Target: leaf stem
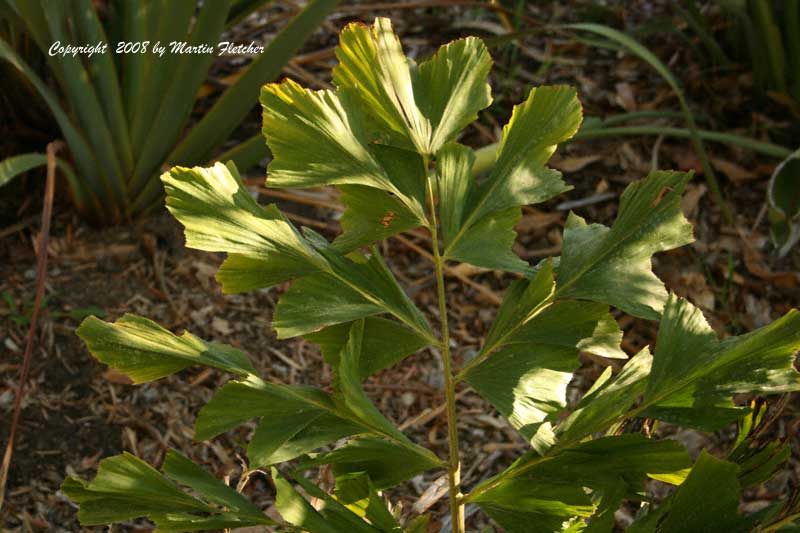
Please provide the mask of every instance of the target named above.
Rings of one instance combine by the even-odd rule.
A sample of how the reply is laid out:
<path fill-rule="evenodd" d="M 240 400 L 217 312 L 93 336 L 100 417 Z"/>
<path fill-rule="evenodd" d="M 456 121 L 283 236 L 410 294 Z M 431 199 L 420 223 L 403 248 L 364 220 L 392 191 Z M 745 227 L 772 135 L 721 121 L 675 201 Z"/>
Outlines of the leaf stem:
<path fill-rule="evenodd" d="M 455 386 L 451 368 L 450 342 L 444 280 L 444 261 L 439 251 L 438 233 L 432 182 L 429 175 L 427 182 L 428 201 L 430 205 L 430 230 L 432 238 L 432 249 L 435 267 L 441 328 L 441 340 L 440 349 L 443 367 L 448 433 L 449 459 L 448 472 L 449 494 L 451 517 L 451 528 L 454 533 L 465 533 L 465 521 L 460 484 L 460 465 L 456 411 Z"/>

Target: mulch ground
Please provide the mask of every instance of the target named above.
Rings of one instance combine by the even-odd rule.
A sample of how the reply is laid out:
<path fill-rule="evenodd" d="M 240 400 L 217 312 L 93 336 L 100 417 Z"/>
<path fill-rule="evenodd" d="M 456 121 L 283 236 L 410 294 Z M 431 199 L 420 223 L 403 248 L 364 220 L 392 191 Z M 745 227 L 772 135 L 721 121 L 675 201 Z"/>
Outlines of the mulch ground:
<path fill-rule="evenodd" d="M 49 250 L 46 312 L 41 320 L 3 512 L 3 527 L 11 531 L 79 531 L 75 508 L 58 489 L 66 474 L 92 478 L 100 459 L 127 450 L 158 466 L 172 446 L 234 485 L 246 467 L 243 448 L 253 428 L 251 423 L 209 442 L 193 443 L 193 424 L 199 409 L 230 376 L 214 370 L 197 368 L 139 387 L 93 360 L 73 332 L 83 315 L 93 312 L 113 321 L 127 311 L 149 317 L 175 332 L 188 329 L 200 337 L 237 346 L 250 354 L 257 368 L 268 380 L 328 387 L 333 376 L 314 346 L 301 340 L 278 341 L 270 327 L 272 310 L 285 285 L 241 295 L 223 295 L 213 277 L 223 256 L 185 249 L 180 226 L 164 212 L 127 226 L 97 230 L 76 219 L 65 200 L 58 203 Z M 654 269 L 670 289 L 700 305 L 720 335 L 737 334 L 764 325 L 800 303 L 797 249 L 780 261 L 773 255 L 763 214 L 766 181 L 777 160 L 713 144 L 710 148 L 737 224 L 724 224 L 700 174 L 689 186 L 682 207 L 695 226 L 696 243 L 654 258 Z M 524 35 L 517 43 L 493 46 L 495 103 L 466 134 L 465 142 L 477 146 L 496 141 L 514 103 L 521 101 L 531 85 L 565 83 L 577 86 L 587 117 L 650 109 L 678 109 L 673 94 L 656 74 L 634 58 L 592 48 L 566 35 Z M 569 208 L 593 222 L 612 223 L 623 187 L 656 167 L 700 171 L 700 164 L 686 140 L 629 137 L 577 142 L 561 148 L 552 163 L 575 189 L 545 204 L 525 208 L 515 251 L 531 262 L 560 253 L 561 233 Z M 40 186 L 33 178 L 0 189 L 0 334 L 4 356 L 0 362 L 0 432 L 7 433 L 32 298 Z M 798 132 L 778 104 L 757 102 L 747 95 L 747 79 L 740 72 L 711 75 L 676 40 L 655 40 L 653 49 L 675 69 L 696 109 L 709 117 L 709 128 L 780 140 Z M 416 440 L 447 454 L 440 361 L 426 351 L 368 380 L 365 387 L 379 408 Z M 465 389 L 459 393 L 460 435 L 466 488 L 507 467 L 527 446 L 505 421 L 475 394 Z M 449 270 L 448 285 L 456 364 L 478 348 L 511 277 L 462 265 Z M 422 59 L 441 43 L 468 33 L 490 38 L 507 31 L 500 17 L 470 7 L 432 8 L 381 10 L 392 17 L 409 53 Z M 332 237 L 338 229 L 340 210 L 334 190 L 264 190 L 263 169 L 252 171 L 248 182 L 264 202 L 277 202 L 298 225 L 308 225 Z M 800 465 L 796 396 L 782 401 L 770 399 L 772 423 L 762 439 L 791 438 L 794 453 L 784 469 L 762 488 L 746 493 L 744 507 L 751 512 L 797 491 Z M 382 248 L 388 263 L 418 305 L 437 323 L 431 262 L 418 251 L 430 247 L 423 232 L 390 239 Z M 372 20 L 375 6 L 350 6 L 332 17 L 284 73 L 316 88 L 328 85 L 336 32 L 347 20 Z M 433 471 L 389 492 L 390 499 L 403 499 L 406 509 L 443 516 L 446 503 L 442 474 Z M 694 455 L 702 448 L 724 455 L 737 434 L 733 426 L 709 435 L 661 424 L 659 434 L 681 440 Z M 655 324 L 617 315 L 626 335 L 623 347 L 630 355 L 655 340 Z M 569 390 L 576 401 L 609 362 L 585 358 Z M 274 495 L 268 477 L 255 472 L 244 491 L 267 510 Z M 254 39 L 270 35 L 262 22 L 287 10 L 280 2 L 265 15 L 247 20 L 237 31 Z M 554 5 L 528 8 L 525 16 L 541 21 L 581 16 Z M 635 25 L 637 17 L 671 17 L 664 4 L 643 2 L 650 11 L 609 13 Z M 242 139 L 260 128 L 257 109 L 236 135 Z M 214 67 L 217 82 L 238 67 L 229 60 Z M 468 509 L 470 531 L 488 524 L 481 514 Z M 637 509 L 622 509 L 617 516 L 620 527 L 630 522 Z M 150 531 L 145 521 L 123 525 L 124 531 Z M 663 496 L 664 487 L 653 482 L 650 493 Z"/>

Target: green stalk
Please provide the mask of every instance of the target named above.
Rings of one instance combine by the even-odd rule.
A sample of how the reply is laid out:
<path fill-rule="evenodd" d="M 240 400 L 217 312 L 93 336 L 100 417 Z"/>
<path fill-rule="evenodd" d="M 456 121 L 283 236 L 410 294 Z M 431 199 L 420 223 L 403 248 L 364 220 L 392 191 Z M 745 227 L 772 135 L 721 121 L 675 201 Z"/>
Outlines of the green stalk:
<path fill-rule="evenodd" d="M 460 465 L 455 394 L 455 385 L 451 369 L 451 359 L 449 339 L 449 332 L 444 280 L 444 261 L 439 251 L 438 233 L 432 182 L 429 176 L 427 180 L 428 199 L 430 206 L 430 229 L 432 241 L 432 249 L 435 266 L 441 330 L 441 342 L 440 349 L 443 366 L 448 433 L 449 461 L 448 472 L 449 494 L 451 521 L 451 528 L 454 533 L 465 533 L 464 509 L 461 500 L 462 495 L 460 489 Z"/>

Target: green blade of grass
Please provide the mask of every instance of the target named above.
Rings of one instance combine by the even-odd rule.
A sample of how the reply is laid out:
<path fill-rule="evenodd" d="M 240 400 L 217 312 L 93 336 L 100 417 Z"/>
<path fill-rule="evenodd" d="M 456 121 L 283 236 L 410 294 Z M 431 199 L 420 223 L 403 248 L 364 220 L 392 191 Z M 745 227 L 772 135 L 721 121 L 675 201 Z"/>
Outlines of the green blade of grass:
<path fill-rule="evenodd" d="M 734 222 L 733 214 L 724 199 L 717 178 L 705 149 L 703 141 L 699 135 L 697 126 L 679 83 L 668 68 L 649 50 L 637 41 L 619 31 L 604 25 L 589 23 L 566 24 L 561 27 L 581 31 L 586 31 L 606 38 L 642 59 L 661 75 L 673 90 L 678 98 L 687 126 L 691 133 L 691 139 L 698 156 L 701 161 L 704 176 L 711 190 L 713 197 L 724 217 L 729 224 Z"/>
<path fill-rule="evenodd" d="M 89 206 L 99 214 L 105 213 L 106 199 L 96 172 L 96 165 L 89 145 L 61 107 L 56 97 L 33 70 L 24 62 L 4 40 L 0 37 L 0 57 L 10 63 L 28 79 L 48 106 L 60 128 L 63 135 L 69 146 L 71 154 L 82 177 L 81 185 L 72 191 L 79 208 Z"/>
<path fill-rule="evenodd" d="M 164 112 L 164 101 L 173 85 L 180 85 L 184 81 L 177 75 L 180 64 L 193 62 L 194 57 L 173 53 L 168 49 L 162 58 L 151 52 L 145 54 L 144 76 L 137 81 L 143 86 L 138 93 L 138 98 L 133 104 L 135 111 L 131 124 L 132 140 L 135 153 L 141 155 L 146 144 L 151 135 L 153 125 L 159 115 Z M 150 47 L 158 41 L 165 45 L 171 42 L 188 40 L 193 16 L 197 0 L 180 0 L 169 2 L 165 0 L 159 0 L 151 5 L 148 25 L 156 24 L 156 32 L 152 36 Z M 189 100 L 193 100 L 194 94 L 188 86 L 183 98 Z"/>
<path fill-rule="evenodd" d="M 147 207 L 148 203 L 157 200 L 161 193 L 161 183 L 156 179 L 151 179 L 159 170 L 167 155 L 175 144 L 193 108 L 195 95 L 207 76 L 208 70 L 215 57 L 214 53 L 207 54 L 182 54 L 178 68 L 172 75 L 172 82 L 163 98 L 158 112 L 149 128 L 149 132 L 146 142 L 137 162 L 130 186 L 133 193 L 133 201 L 129 208 L 132 213 Z M 202 5 L 191 33 L 191 45 L 215 43 L 223 29 L 230 2 L 221 0 L 216 2 L 207 2 Z"/>
<path fill-rule="evenodd" d="M 127 121 L 125 115 L 116 68 L 113 59 L 113 45 L 109 44 L 109 52 L 102 54 L 97 54 L 87 59 L 90 76 L 96 85 L 101 104 L 105 115 L 108 119 L 112 135 L 112 140 L 120 157 L 123 174 L 122 180 L 133 171 L 133 161 Z M 95 43 L 99 42 L 110 43 L 93 7 L 91 0 L 75 0 L 76 14 L 73 18 L 81 42 Z"/>
<path fill-rule="evenodd" d="M 232 26 L 236 24 L 258 9 L 272 2 L 274 0 L 234 0 L 230 9 L 226 23 L 226 27 L 230 28 Z"/>
<path fill-rule="evenodd" d="M 17 176 L 39 166 L 45 166 L 47 163 L 47 155 L 39 153 L 27 153 L 10 157 L 0 161 L 0 188 Z M 56 158 L 56 164 L 69 183 L 70 187 L 74 187 L 78 186 L 77 179 L 70 165 L 60 158 Z"/>
<path fill-rule="evenodd" d="M 144 81 L 146 74 L 146 57 L 142 54 L 130 54 L 120 58 L 121 69 L 124 73 L 122 80 L 122 90 L 127 120 L 129 125 L 133 124 L 136 114 L 136 108 L 144 88 Z M 122 13 L 124 33 L 126 38 L 134 42 L 140 42 L 146 40 L 148 21 L 153 11 L 151 2 L 122 2 Z"/>
<path fill-rule="evenodd" d="M 79 57 L 69 56 L 58 57 L 64 77 L 64 90 L 78 119 L 81 129 L 85 132 L 100 169 L 100 184 L 106 191 L 113 220 L 120 221 L 126 202 L 126 184 L 118 155 L 110 142 L 111 132 L 95 89 L 92 85 Z M 64 4 L 57 2 L 48 4 L 45 16 L 51 34 L 54 39 L 65 44 L 76 44 L 67 32 L 68 20 Z"/>
<path fill-rule="evenodd" d="M 607 127 L 603 124 L 582 129 L 567 143 L 596 138 L 622 136 L 660 136 L 680 138 L 691 138 L 692 132 L 686 128 L 669 127 L 658 125 Z M 705 130 L 697 130 L 697 134 L 704 140 L 724 144 L 742 147 L 758 153 L 782 159 L 786 157 L 792 153 L 791 149 L 775 144 L 755 140 L 751 138 L 734 134 L 709 131 Z M 473 166 L 473 175 L 480 175 L 484 173 L 493 165 L 498 145 L 494 143 L 476 150 L 476 160 Z"/>

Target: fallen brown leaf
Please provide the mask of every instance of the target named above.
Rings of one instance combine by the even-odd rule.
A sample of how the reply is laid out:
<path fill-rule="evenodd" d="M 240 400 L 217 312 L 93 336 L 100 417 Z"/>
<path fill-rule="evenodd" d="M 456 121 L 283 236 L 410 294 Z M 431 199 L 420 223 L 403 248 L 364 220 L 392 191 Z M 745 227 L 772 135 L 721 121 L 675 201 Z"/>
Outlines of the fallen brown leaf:
<path fill-rule="evenodd" d="M 739 183 L 748 181 L 759 178 L 758 174 L 744 168 L 735 163 L 719 158 L 712 158 L 711 161 L 714 167 L 716 168 L 726 175 L 729 179 L 735 183 Z"/>

